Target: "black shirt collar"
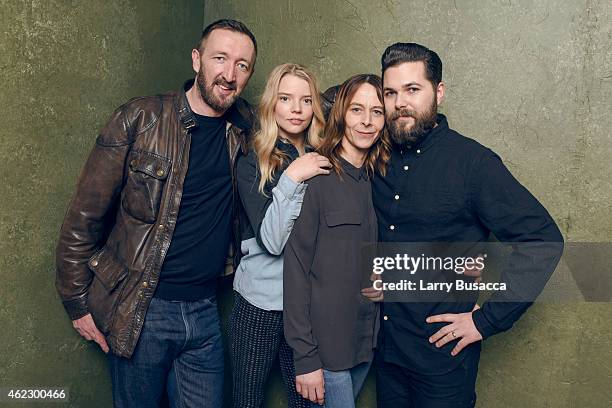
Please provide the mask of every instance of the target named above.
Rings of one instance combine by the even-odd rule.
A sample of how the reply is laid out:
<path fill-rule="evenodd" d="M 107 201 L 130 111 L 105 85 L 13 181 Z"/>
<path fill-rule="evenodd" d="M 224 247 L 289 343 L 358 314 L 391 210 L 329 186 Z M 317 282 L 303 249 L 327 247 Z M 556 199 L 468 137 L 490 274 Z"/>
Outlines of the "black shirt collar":
<path fill-rule="evenodd" d="M 367 180 L 367 173 L 365 168 L 365 164 L 358 168 L 357 168 L 341 156 L 339 154 L 339 159 L 343 169 L 345 173 L 346 173 L 350 176 L 357 181 L 362 180 Z"/>

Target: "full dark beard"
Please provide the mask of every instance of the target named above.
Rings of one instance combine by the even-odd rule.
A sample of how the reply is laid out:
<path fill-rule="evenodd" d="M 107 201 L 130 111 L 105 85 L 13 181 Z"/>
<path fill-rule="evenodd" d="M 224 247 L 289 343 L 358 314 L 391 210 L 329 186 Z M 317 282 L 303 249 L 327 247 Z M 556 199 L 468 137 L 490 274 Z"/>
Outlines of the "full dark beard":
<path fill-rule="evenodd" d="M 417 111 L 404 109 L 392 112 L 387 118 L 387 127 L 390 136 L 394 143 L 401 145 L 413 145 L 420 141 L 429 131 L 435 127 L 437 115 L 437 100 L 434 98 L 432 103 L 426 111 L 419 113 Z M 401 125 L 396 119 L 400 117 L 410 117 L 414 118 L 414 124 L 408 130 L 407 125 Z"/>
<path fill-rule="evenodd" d="M 214 110 L 221 113 L 226 111 L 234 102 L 237 96 L 236 94 L 233 95 L 224 99 L 217 97 L 213 92 L 213 87 L 218 84 L 233 89 L 237 88 L 236 87 L 235 83 L 229 83 L 219 77 L 208 86 L 204 72 L 201 66 L 197 79 L 197 85 L 200 93 L 205 103 L 211 107 Z"/>

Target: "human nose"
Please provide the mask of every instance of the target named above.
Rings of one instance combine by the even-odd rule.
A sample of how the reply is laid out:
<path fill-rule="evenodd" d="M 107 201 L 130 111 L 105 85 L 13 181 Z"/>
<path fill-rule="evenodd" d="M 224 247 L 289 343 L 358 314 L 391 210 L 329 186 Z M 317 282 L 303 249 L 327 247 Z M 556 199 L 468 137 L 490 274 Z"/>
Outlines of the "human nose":
<path fill-rule="evenodd" d="M 235 69 L 232 65 L 228 63 L 225 68 L 223 74 L 223 78 L 224 78 L 226 82 L 231 83 L 235 81 Z"/>
<path fill-rule="evenodd" d="M 302 108 L 301 106 L 301 102 L 297 100 L 293 100 L 291 106 L 291 111 L 297 113 L 301 112 Z"/>
<path fill-rule="evenodd" d="M 395 103 L 395 108 L 398 110 L 406 108 L 408 104 L 408 97 L 406 93 L 405 92 L 401 92 L 396 96 Z"/>
<path fill-rule="evenodd" d="M 372 113 L 368 111 L 365 111 L 362 117 L 362 124 L 366 127 L 367 127 L 371 125 Z"/>

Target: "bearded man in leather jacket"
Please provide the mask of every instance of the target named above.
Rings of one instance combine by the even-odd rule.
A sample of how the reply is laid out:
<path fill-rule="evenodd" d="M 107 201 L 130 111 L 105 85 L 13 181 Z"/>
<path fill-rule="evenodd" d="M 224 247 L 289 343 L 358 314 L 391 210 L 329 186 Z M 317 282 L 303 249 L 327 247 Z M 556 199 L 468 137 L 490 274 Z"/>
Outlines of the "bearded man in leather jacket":
<path fill-rule="evenodd" d="M 239 96 L 253 73 L 257 50 L 255 37 L 245 25 L 235 20 L 219 20 L 206 27 L 196 48 L 192 50 L 192 65 L 196 75 L 177 92 L 133 99 L 117 109 L 101 132 L 82 170 L 62 225 L 56 255 L 57 272 L 56 287 L 74 327 L 85 339 L 95 341 L 110 358 L 114 406 L 158 407 L 165 396 L 180 406 L 218 407 L 222 406 L 223 360 L 222 341 L 216 302 L 216 282 L 228 263 L 228 250 L 239 255 L 239 204 L 235 179 L 237 157 L 245 152 L 253 116 L 250 106 Z"/>

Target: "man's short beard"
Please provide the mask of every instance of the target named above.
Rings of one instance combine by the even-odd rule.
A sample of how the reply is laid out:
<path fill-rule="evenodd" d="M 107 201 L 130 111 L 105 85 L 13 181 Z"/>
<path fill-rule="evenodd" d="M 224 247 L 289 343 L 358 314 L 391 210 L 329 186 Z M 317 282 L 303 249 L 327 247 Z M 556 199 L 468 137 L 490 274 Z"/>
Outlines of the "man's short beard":
<path fill-rule="evenodd" d="M 221 113 L 226 111 L 234 102 L 237 97 L 237 93 L 224 99 L 222 99 L 216 96 L 213 91 L 214 86 L 218 84 L 232 89 L 236 89 L 236 84 L 227 82 L 222 78 L 220 77 L 216 79 L 208 86 L 202 66 L 197 76 L 197 85 L 201 96 L 205 103 L 214 110 Z"/>
<path fill-rule="evenodd" d="M 404 109 L 392 112 L 387 118 L 387 127 L 390 136 L 394 143 L 401 145 L 411 145 L 420 141 L 429 131 L 435 127 L 437 116 L 437 102 L 434 96 L 433 102 L 427 110 L 421 113 L 413 110 Z M 406 129 L 406 124 L 403 125 L 396 121 L 396 118 L 403 117 L 413 117 L 414 123 L 410 129 Z"/>

